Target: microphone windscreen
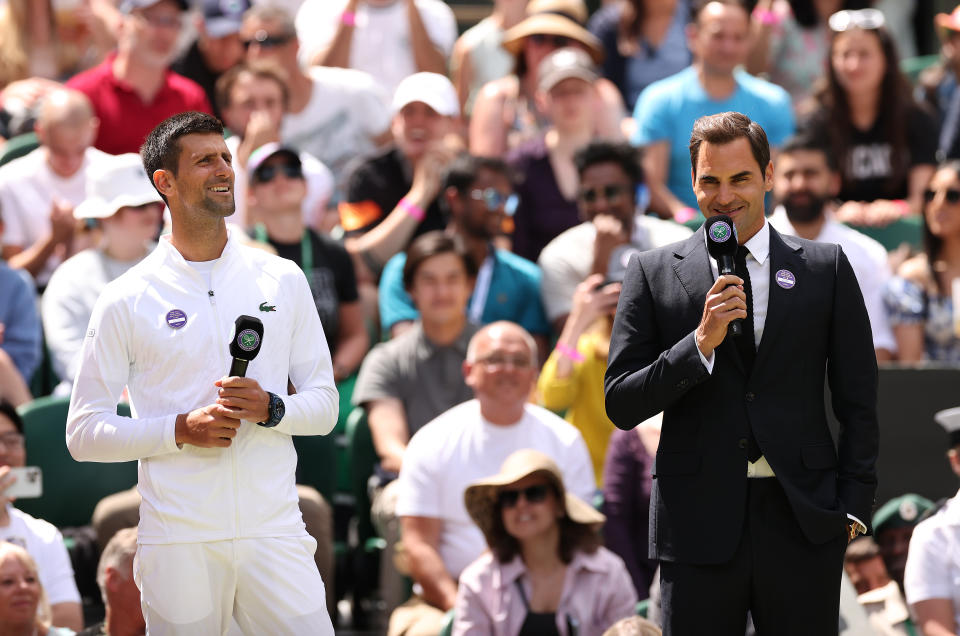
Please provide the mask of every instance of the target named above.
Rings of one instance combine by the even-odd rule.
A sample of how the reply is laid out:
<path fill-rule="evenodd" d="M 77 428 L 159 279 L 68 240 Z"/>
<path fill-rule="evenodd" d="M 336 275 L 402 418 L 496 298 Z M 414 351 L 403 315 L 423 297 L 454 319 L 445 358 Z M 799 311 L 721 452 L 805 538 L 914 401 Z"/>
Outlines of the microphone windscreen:
<path fill-rule="evenodd" d="M 229 347 L 231 356 L 237 359 L 251 361 L 257 356 L 261 347 L 264 330 L 262 322 L 258 318 L 246 315 L 241 315 L 236 319 L 234 335 Z"/>
<path fill-rule="evenodd" d="M 706 239 L 709 254 L 715 259 L 725 256 L 732 256 L 736 254 L 738 242 L 735 226 L 729 215 L 718 214 L 708 219 L 705 225 Z"/>

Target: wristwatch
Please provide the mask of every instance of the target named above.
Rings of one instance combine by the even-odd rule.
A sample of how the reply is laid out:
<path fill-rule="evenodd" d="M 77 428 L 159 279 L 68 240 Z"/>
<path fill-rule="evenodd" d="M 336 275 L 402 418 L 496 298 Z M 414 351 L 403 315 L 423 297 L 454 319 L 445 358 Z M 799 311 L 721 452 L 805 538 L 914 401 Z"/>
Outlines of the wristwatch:
<path fill-rule="evenodd" d="M 285 405 L 282 399 L 272 392 L 268 392 L 269 400 L 268 408 L 269 416 L 266 421 L 258 422 L 258 425 L 269 428 L 275 427 L 280 423 L 285 413 Z"/>

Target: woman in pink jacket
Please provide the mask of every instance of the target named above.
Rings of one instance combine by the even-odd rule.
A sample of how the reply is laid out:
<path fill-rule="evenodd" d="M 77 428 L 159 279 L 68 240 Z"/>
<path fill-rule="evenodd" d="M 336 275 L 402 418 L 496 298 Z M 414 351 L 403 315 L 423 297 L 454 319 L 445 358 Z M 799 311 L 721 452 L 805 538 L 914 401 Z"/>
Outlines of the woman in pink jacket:
<path fill-rule="evenodd" d="M 548 456 L 533 450 L 519 450 L 505 459 L 499 474 L 472 484 L 465 492 L 465 504 L 470 516 L 483 532 L 490 549 L 464 570 L 460 577 L 453 632 L 455 636 L 472 634 L 488 636 L 598 636 L 619 619 L 635 614 L 637 596 L 622 559 L 602 547 L 599 532 L 606 518 L 586 503 L 564 490 L 561 471 Z"/>

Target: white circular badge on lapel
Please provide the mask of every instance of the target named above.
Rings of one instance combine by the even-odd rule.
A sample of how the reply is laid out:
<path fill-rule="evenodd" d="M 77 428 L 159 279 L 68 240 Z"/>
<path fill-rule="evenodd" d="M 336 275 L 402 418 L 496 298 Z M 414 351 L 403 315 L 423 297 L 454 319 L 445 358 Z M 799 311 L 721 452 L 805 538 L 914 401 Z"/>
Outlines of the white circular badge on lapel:
<path fill-rule="evenodd" d="M 776 272 L 775 279 L 776 283 L 782 288 L 787 289 L 792 289 L 796 283 L 796 278 L 794 274 L 788 270 L 782 269 Z"/>

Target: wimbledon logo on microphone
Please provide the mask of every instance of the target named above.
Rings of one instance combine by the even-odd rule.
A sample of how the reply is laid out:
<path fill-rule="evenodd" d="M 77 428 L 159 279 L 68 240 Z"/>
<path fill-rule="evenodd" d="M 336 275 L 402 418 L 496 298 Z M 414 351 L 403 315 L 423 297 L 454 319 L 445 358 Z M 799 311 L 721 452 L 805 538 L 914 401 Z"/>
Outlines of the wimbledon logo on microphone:
<path fill-rule="evenodd" d="M 259 345 L 259 336 L 253 329 L 246 329 L 241 331 L 237 338 L 237 345 L 243 350 L 248 352 L 253 350 Z"/>
<path fill-rule="evenodd" d="M 715 222 L 709 230 L 709 236 L 714 242 L 721 243 L 726 242 L 732 236 L 731 227 L 725 222 Z"/>

